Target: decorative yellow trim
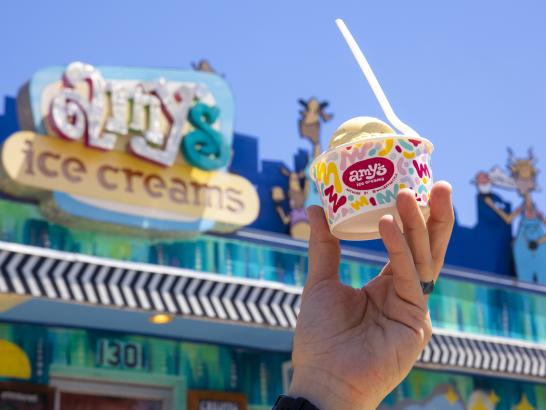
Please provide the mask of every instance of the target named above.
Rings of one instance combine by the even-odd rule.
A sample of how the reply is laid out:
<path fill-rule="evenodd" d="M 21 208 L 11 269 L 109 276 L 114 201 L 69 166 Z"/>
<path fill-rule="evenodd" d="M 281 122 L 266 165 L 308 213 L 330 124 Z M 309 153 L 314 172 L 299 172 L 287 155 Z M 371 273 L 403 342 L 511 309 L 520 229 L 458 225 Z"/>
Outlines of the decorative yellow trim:
<path fill-rule="evenodd" d="M 0 377 L 16 378 L 21 379 L 30 379 L 32 374 L 30 362 L 25 352 L 20 347 L 13 343 L 6 340 L 0 340 L 0 356 L 3 360 L 0 360 Z"/>

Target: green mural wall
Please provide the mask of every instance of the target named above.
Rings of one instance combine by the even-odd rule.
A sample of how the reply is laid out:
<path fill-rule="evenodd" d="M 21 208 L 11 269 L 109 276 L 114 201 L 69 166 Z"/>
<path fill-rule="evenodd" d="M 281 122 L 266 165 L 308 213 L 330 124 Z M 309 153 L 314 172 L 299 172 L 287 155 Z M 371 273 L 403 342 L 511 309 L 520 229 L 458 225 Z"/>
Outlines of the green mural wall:
<path fill-rule="evenodd" d="M 32 382 L 47 383 L 48 367 L 70 369 L 70 374 L 75 375 L 93 370 L 124 372 L 128 375 L 178 376 L 185 381 L 187 389 L 198 389 L 243 392 L 252 406 L 269 406 L 283 390 L 283 365 L 291 359 L 287 353 L 266 352 L 221 345 L 207 344 L 117 333 L 75 329 L 45 327 L 23 324 L 0 323 L 0 340 L 14 343 L 27 353 L 33 368 Z M 546 408 L 546 385 L 496 378 L 451 373 L 434 370 L 414 369 L 399 387 L 386 398 L 379 410 L 537 410 Z M 44 369 L 38 378 L 35 374 L 39 368 Z M 42 357 L 37 353 L 42 343 Z"/>
<path fill-rule="evenodd" d="M 546 408 L 546 385 L 515 381 L 506 379 L 482 377 L 419 369 L 414 369 L 404 381 L 384 402 L 378 410 L 541 410 Z"/>
<path fill-rule="evenodd" d="M 0 215 L 10 215 L 10 218 L 0 218 L 0 240 L 28 244 L 61 250 L 111 258 L 179 267 L 231 276 L 276 281 L 292 285 L 303 286 L 306 276 L 307 256 L 304 250 L 239 240 L 223 236 L 206 235 L 184 239 L 155 239 L 119 234 L 108 234 L 78 229 L 71 229 L 45 221 L 36 206 L 0 199 Z M 546 343 L 546 295 L 512 288 L 506 288 L 448 277 L 442 277 L 430 299 L 430 309 L 434 326 L 446 329 Z M 343 282 L 356 287 L 361 286 L 380 272 L 381 266 L 376 263 L 343 257 L 340 267 L 340 277 Z"/>
<path fill-rule="evenodd" d="M 34 377 L 36 343 L 45 335 L 47 342 L 47 367 L 71 368 L 73 375 L 75 370 L 100 369 L 161 376 L 183 376 L 188 389 L 197 389 L 244 392 L 250 404 L 257 405 L 272 404 L 282 389 L 282 364 L 290 359 L 290 355 L 285 353 L 263 352 L 226 346 L 190 342 L 116 333 L 64 328 L 47 328 L 33 325 L 0 323 L 0 340 L 8 341 L 17 345 L 26 352 L 33 366 L 33 377 L 29 380 L 46 384 L 47 380 L 43 377 Z"/>

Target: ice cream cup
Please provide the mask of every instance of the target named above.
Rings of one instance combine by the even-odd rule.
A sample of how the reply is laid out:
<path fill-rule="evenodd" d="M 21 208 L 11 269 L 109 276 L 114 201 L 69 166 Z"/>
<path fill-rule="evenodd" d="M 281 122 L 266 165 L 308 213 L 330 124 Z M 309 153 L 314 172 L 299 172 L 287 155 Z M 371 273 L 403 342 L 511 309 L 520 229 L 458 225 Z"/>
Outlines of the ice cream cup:
<path fill-rule="evenodd" d="M 317 187 L 331 232 L 336 237 L 343 240 L 367 240 L 379 238 L 378 222 L 383 215 L 391 214 L 402 228 L 400 218 L 396 208 L 396 197 L 400 189 L 408 188 L 414 191 L 416 199 L 425 218 L 429 215 L 428 203 L 433 182 L 431 164 L 432 143 L 425 138 L 381 132 L 361 138 L 353 137 L 350 141 L 333 146 L 314 160 L 310 168 L 310 174 Z"/>

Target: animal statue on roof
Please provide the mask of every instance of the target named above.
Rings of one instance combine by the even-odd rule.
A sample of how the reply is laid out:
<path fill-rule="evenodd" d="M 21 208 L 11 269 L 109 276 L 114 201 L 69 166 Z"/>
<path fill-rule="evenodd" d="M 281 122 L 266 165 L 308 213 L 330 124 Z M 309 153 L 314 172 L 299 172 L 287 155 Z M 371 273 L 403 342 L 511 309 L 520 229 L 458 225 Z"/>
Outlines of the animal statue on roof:
<path fill-rule="evenodd" d="M 536 179 L 538 172 L 536 165 L 537 160 L 532 149 L 529 149 L 527 158 L 515 158 L 513 151 L 508 148 L 508 162 L 505 169 L 496 166 L 487 174 L 489 187 L 493 186 L 517 192 L 523 201 L 521 205 L 517 207 L 511 212 L 507 212 L 496 204 L 490 197 L 485 197 L 485 203 L 507 224 L 511 224 L 519 217 L 519 222 L 513 244 L 513 251 L 516 271 L 518 279 L 524 281 L 541 283 L 546 285 L 546 219 L 532 199 L 532 194 L 538 187 Z M 486 178 L 482 174 L 481 178 L 484 182 Z"/>
<path fill-rule="evenodd" d="M 330 105 L 327 101 L 320 101 L 314 96 L 307 100 L 299 99 L 299 103 L 303 108 L 300 112 L 300 118 L 298 122 L 299 133 L 301 137 L 310 141 L 312 145 L 312 153 L 311 160 L 319 156 L 321 152 L 320 141 L 322 123 L 330 121 L 334 116 L 326 112 L 326 108 Z M 305 201 L 305 207 L 312 205 L 321 205 L 320 196 L 315 185 L 312 183 Z M 309 168 L 310 162 L 306 170 L 306 179 L 310 181 Z"/>
<path fill-rule="evenodd" d="M 307 216 L 305 205 L 305 201 L 308 194 L 310 184 L 309 179 L 305 178 L 305 171 L 296 172 L 290 171 L 284 166 L 280 168 L 281 173 L 288 178 L 288 190 L 286 195 L 281 187 L 277 186 L 272 188 L 272 196 L 273 200 L 276 204 L 275 208 L 282 222 L 290 227 L 290 234 L 294 239 L 309 240 L 310 231 L 310 227 Z M 288 196 L 288 205 L 291 211 L 287 214 L 281 204 Z"/>
<path fill-rule="evenodd" d="M 288 179 L 288 188 L 286 193 L 280 186 L 272 187 L 272 196 L 277 213 L 284 224 L 290 226 L 290 235 L 297 239 L 308 240 L 310 232 L 306 211 L 307 206 L 320 203 L 320 198 L 318 192 L 309 175 L 309 165 L 311 161 L 308 162 L 304 169 L 298 172 L 289 170 L 284 166 L 279 169 Z M 301 137 L 310 141 L 312 145 L 312 160 L 321 153 L 320 142 L 321 123 L 331 120 L 332 116 L 325 111 L 329 103 L 325 101 L 320 102 L 317 98 L 312 97 L 307 100 L 301 99 L 297 100 L 303 109 L 299 111 L 298 130 Z M 286 212 L 282 204 L 287 198 L 290 211 Z"/>
<path fill-rule="evenodd" d="M 326 100 L 321 102 L 316 98 L 312 97 L 306 101 L 300 98 L 298 101 L 303 108 L 300 112 L 300 117 L 298 124 L 300 136 L 309 140 L 313 146 L 313 152 L 312 159 L 316 158 L 320 153 L 320 134 L 322 122 L 327 122 L 331 120 L 333 116 L 325 111 L 329 104 Z"/>

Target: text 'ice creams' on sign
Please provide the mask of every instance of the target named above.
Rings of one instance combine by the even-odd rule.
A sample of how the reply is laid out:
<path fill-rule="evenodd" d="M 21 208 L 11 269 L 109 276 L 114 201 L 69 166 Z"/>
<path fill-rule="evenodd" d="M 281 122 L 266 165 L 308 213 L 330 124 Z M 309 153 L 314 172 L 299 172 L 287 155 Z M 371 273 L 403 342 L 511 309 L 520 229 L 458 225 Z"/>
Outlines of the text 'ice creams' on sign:
<path fill-rule="evenodd" d="M 10 177 L 0 185 L 3 190 L 14 195 L 36 198 L 47 205 L 41 207 L 51 218 L 73 223 L 91 223 L 95 226 L 123 225 L 128 229 L 170 233 L 215 230 L 226 231 L 252 223 L 258 215 L 259 201 L 255 189 L 249 181 L 226 171 L 232 156 L 233 120 L 233 98 L 222 77 L 203 72 L 107 67 L 99 69 L 83 63 L 72 63 L 66 68 L 49 68 L 38 72 L 18 96 L 18 113 L 24 130 L 13 135 L 4 143 L 2 151 L 3 171 Z"/>

